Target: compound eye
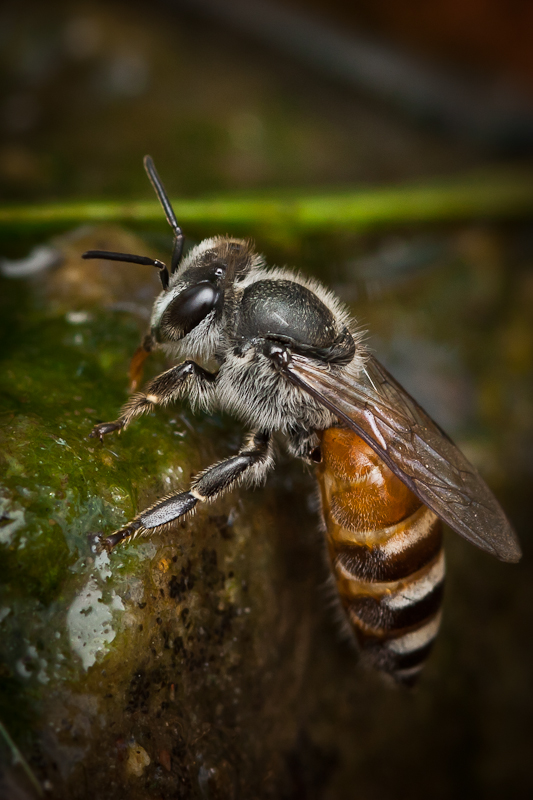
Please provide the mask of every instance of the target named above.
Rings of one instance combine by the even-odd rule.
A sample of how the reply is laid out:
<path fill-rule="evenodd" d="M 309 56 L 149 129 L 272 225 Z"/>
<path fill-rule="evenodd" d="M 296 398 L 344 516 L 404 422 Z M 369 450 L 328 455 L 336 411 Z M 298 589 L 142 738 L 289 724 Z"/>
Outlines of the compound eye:
<path fill-rule="evenodd" d="M 216 287 L 208 282 L 201 282 L 182 291 L 169 305 L 165 312 L 161 321 L 161 327 L 165 327 L 168 337 L 175 340 L 181 338 L 187 334 L 203 320 L 215 306 L 220 294 Z"/>

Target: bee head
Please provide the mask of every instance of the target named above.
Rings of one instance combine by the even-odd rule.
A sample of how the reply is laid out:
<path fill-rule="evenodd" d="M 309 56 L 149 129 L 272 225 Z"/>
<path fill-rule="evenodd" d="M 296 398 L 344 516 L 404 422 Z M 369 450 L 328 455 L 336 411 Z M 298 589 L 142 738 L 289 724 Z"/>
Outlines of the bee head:
<path fill-rule="evenodd" d="M 188 355 L 211 356 L 221 336 L 227 316 L 233 313 L 233 300 L 235 296 L 235 285 L 244 278 L 257 259 L 249 242 L 225 237 L 214 237 L 204 241 L 192 249 L 183 259 L 175 273 L 171 275 L 168 288 L 163 291 L 155 301 L 151 321 L 151 334 L 154 341 L 172 351 L 181 350 L 182 344 Z"/>

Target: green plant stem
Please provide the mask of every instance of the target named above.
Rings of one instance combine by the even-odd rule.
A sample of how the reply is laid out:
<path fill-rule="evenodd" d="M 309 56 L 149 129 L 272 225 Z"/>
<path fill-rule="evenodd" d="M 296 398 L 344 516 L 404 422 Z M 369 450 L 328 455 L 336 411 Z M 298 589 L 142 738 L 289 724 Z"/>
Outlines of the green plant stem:
<path fill-rule="evenodd" d="M 503 172 L 451 179 L 445 182 L 389 188 L 370 188 L 357 190 L 319 193 L 306 192 L 265 196 L 231 197 L 191 200 L 176 199 L 173 204 L 181 226 L 196 225 L 226 232 L 226 228 L 244 231 L 258 229 L 290 234 L 332 231 L 360 231 L 379 226 L 492 218 L 508 219 L 529 215 L 533 210 L 533 170 Z M 102 222 L 140 223 L 165 222 L 159 204 L 154 201 L 114 201 L 74 202 L 27 206 L 0 207 L 0 233 L 9 229 L 28 231 L 66 227 L 79 223 Z"/>

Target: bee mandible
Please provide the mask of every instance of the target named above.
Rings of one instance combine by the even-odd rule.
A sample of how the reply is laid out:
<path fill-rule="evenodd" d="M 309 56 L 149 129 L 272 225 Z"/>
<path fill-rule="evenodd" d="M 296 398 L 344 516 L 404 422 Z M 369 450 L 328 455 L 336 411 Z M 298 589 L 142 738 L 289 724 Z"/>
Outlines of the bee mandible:
<path fill-rule="evenodd" d="M 330 560 L 340 599 L 365 659 L 403 684 L 414 684 L 438 633 L 445 571 L 441 521 L 481 549 L 504 561 L 517 562 L 521 554 L 518 540 L 501 507 L 480 475 L 442 430 L 364 347 L 361 334 L 338 299 L 318 282 L 285 269 L 270 269 L 248 241 L 226 237 L 207 238 L 183 256 L 183 234 L 150 156 L 143 163 L 175 236 L 170 269 L 163 262 L 144 256 L 90 250 L 82 256 L 150 265 L 158 268 L 163 289 L 154 302 L 149 331 L 131 364 L 137 377 L 147 354 L 157 347 L 173 359 L 187 357 L 151 381 L 143 392 L 134 392 L 115 421 L 96 425 L 90 435 L 99 438 L 127 427 L 138 416 L 186 396 L 194 409 L 227 411 L 251 429 L 238 453 L 205 469 L 194 478 L 189 489 L 166 496 L 101 541 L 108 550 L 132 537 L 153 532 L 240 484 L 260 484 L 273 465 L 273 432 L 283 433 L 290 454 L 316 465 Z M 200 362 L 217 363 L 217 371 L 207 370 Z"/>

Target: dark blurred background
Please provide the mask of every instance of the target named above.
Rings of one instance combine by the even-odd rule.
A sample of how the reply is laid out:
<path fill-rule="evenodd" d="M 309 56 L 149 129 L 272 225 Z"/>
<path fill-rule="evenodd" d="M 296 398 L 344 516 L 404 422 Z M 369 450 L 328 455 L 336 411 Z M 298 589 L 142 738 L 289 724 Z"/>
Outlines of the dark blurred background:
<path fill-rule="evenodd" d="M 285 0 L 190 0 L 38 2 L 4 0 L 0 9 L 0 190 L 2 203 L 44 203 L 57 200 L 153 197 L 141 165 L 144 153 L 151 153 L 172 197 L 393 185 L 507 167 L 530 168 L 533 158 L 533 5 L 517 0 L 353 0 Z M 291 798 L 526 798 L 533 792 L 530 763 L 532 703 L 531 490 L 533 475 L 533 228 L 528 220 L 493 222 L 469 220 L 445 224 L 390 226 L 374 232 L 269 239 L 256 231 L 257 245 L 271 263 L 291 265 L 322 278 L 340 294 L 370 333 L 368 341 L 375 353 L 463 447 L 497 493 L 521 535 L 525 556 L 519 566 L 501 565 L 449 534 L 449 582 L 443 633 L 417 694 L 401 696 L 355 670 L 350 655 L 338 656 L 349 673 L 336 687 L 321 684 L 321 649 L 338 647 L 326 611 L 303 696 L 304 736 Z M 39 239 L 4 236 L 3 255 L 21 259 Z M 171 240 L 163 226 L 157 235 L 138 226 L 135 232 L 162 249 Z M 198 226 L 189 233 L 193 241 L 222 231 Z M 3 278 L 3 291 L 11 292 L 11 283 Z"/>
<path fill-rule="evenodd" d="M 479 2 L 474 3 L 372 2 L 345 3 L 194 0 L 117 3 L 6 2 L 1 8 L 2 87 L 0 173 L 4 198 L 16 200 L 147 194 L 138 152 L 153 151 L 173 193 L 188 194 L 224 189 L 395 182 L 407 178 L 443 175 L 492 160 L 530 154 L 533 145 L 532 60 L 528 39 L 533 12 L 527 3 Z"/>

